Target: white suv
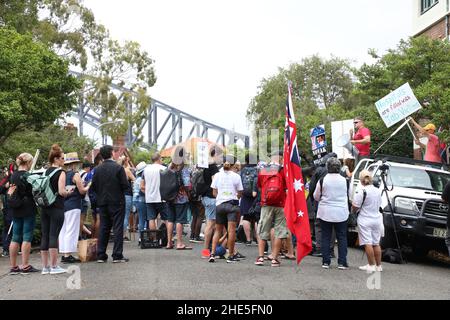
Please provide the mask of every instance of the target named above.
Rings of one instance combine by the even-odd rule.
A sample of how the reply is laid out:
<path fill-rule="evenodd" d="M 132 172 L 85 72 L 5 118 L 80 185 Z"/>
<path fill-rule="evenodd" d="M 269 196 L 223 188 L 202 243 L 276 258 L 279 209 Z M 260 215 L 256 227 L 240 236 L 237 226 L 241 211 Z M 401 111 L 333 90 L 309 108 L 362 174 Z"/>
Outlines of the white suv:
<path fill-rule="evenodd" d="M 386 196 L 383 192 L 385 187 L 381 177 L 382 170 L 380 168 L 383 164 L 387 164 L 386 179 L 387 194 L 390 200 L 394 214 L 395 225 L 401 246 L 411 247 L 416 255 L 423 256 L 427 254 L 430 249 L 445 249 L 446 226 L 448 207 L 441 199 L 442 193 L 446 185 L 450 180 L 450 173 L 439 164 L 397 157 L 386 156 L 378 159 L 364 159 L 360 161 L 355 169 L 351 183 L 352 189 L 351 200 L 355 189 L 359 183 L 359 173 L 364 169 L 369 170 L 374 178 L 375 184 L 379 183 L 382 194 L 382 200 L 383 218 L 386 232 L 381 245 L 385 247 L 397 247 L 391 213 Z M 356 230 L 348 230 L 352 233 Z"/>

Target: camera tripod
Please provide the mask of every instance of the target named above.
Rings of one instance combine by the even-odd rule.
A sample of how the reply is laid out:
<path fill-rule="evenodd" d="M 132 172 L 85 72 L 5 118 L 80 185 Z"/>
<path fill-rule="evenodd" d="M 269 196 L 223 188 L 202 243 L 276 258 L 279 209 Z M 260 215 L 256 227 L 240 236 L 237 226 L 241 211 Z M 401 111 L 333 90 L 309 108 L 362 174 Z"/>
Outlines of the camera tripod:
<path fill-rule="evenodd" d="M 389 191 L 386 180 L 387 174 L 387 170 L 389 170 L 389 166 L 388 165 L 383 163 L 383 165 L 378 168 L 382 171 L 380 175 L 383 183 L 383 190 L 381 194 L 382 197 L 383 193 L 387 196 L 386 197 L 391 215 L 393 229 L 397 246 L 398 250 L 399 250 L 400 258 L 402 265 L 404 261 L 400 244 L 397 231 L 394 215 L 394 211 L 389 197 L 388 192 L 393 190 L 393 186 Z"/>

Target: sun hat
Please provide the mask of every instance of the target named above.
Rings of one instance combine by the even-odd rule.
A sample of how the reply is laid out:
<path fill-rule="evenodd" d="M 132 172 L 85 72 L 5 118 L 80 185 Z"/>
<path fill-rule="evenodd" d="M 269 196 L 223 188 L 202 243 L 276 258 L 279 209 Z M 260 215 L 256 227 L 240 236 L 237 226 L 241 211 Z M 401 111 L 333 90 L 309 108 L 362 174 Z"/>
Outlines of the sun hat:
<path fill-rule="evenodd" d="M 436 126 L 434 124 L 430 123 L 423 128 L 425 131 L 430 130 L 436 131 L 434 130 L 436 130 Z"/>
<path fill-rule="evenodd" d="M 78 156 L 77 152 L 72 152 L 70 153 L 66 153 L 64 156 L 64 164 L 67 165 L 73 163 L 81 163 L 81 162 Z"/>
<path fill-rule="evenodd" d="M 144 162 L 140 162 L 136 167 L 136 175 L 138 175 L 142 172 L 143 172 L 145 168 L 148 165 Z"/>

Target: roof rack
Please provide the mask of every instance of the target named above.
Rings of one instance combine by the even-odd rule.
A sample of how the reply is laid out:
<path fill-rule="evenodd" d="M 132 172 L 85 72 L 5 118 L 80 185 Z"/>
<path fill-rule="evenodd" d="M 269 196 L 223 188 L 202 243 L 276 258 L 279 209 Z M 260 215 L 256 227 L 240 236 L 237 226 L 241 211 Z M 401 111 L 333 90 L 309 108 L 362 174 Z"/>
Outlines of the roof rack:
<path fill-rule="evenodd" d="M 383 160 L 387 161 L 400 163 L 413 165 L 424 166 L 430 167 L 435 169 L 448 171 L 449 167 L 445 164 L 414 159 L 403 157 L 388 155 L 378 154 L 376 155 L 368 157 L 372 159 L 375 161 Z"/>

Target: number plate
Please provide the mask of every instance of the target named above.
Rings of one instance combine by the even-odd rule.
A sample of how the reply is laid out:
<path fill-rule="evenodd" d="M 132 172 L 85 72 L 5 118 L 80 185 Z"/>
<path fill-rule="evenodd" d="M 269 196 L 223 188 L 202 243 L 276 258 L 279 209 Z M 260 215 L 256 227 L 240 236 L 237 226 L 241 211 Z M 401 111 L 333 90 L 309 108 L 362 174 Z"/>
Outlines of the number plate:
<path fill-rule="evenodd" d="M 436 237 L 442 238 L 446 238 L 447 234 L 447 230 L 446 229 L 442 229 L 434 228 L 433 231 L 433 236 Z"/>

